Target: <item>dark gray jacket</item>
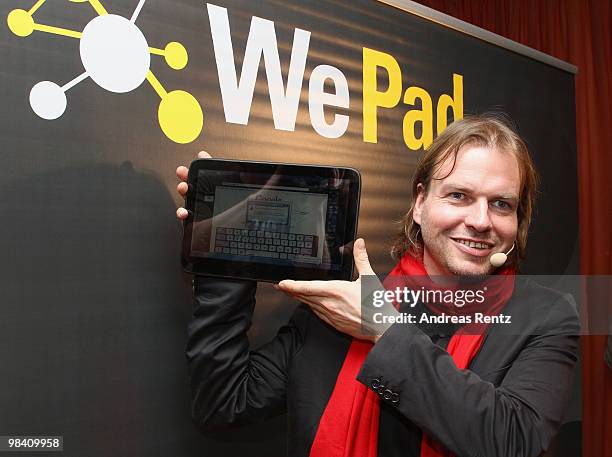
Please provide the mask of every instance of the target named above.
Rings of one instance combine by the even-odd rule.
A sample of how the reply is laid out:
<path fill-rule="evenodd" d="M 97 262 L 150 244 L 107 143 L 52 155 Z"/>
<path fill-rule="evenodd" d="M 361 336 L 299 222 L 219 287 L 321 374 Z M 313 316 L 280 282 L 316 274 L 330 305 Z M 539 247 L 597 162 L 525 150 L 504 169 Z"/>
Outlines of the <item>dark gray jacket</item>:
<path fill-rule="evenodd" d="M 458 370 L 445 349 L 449 337 L 429 336 L 413 324 L 393 324 L 371 350 L 358 376 L 360 382 L 382 394 L 387 390 L 398 395 L 381 395 L 378 457 L 418 456 L 422 429 L 458 456 L 503 457 L 537 456 L 546 449 L 560 426 L 572 384 L 572 376 L 578 353 L 578 318 L 571 298 L 527 280 L 517 282 L 514 294 L 502 312 L 512 316 L 512 325 L 491 325 L 480 350 L 467 370 Z M 255 351 L 250 350 L 246 333 L 251 324 L 256 286 L 254 282 L 196 277 L 194 281 L 195 308 L 189 331 L 187 351 L 193 400 L 193 416 L 199 426 L 210 429 L 262 421 L 272 416 L 287 412 L 288 430 L 288 456 L 307 457 L 321 417 L 352 339 L 319 320 L 305 305 L 298 307 L 290 321 L 269 344 Z"/>

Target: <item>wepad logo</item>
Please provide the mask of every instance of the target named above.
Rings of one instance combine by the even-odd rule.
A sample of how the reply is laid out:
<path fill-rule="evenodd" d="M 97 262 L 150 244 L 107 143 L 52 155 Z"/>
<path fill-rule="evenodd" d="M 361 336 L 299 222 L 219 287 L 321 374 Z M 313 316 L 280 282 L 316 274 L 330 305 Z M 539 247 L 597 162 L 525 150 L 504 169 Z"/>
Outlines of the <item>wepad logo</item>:
<path fill-rule="evenodd" d="M 274 125 L 277 130 L 294 131 L 304 76 L 311 35 L 309 31 L 295 28 L 286 87 L 282 75 L 274 22 L 254 16 L 251 21 L 239 82 L 237 75 L 227 9 L 211 4 L 207 4 L 218 76 L 226 122 L 247 125 L 260 61 L 263 56 Z M 408 148 L 415 150 L 429 146 L 433 140 L 434 112 L 434 102 L 427 90 L 414 86 L 403 89 L 400 65 L 392 55 L 364 47 L 362 55 L 363 75 L 363 142 L 377 143 L 378 109 L 394 109 L 401 101 L 408 108 L 404 116 L 402 128 L 404 140 Z M 314 68 L 310 76 L 308 90 L 308 107 L 312 127 L 319 135 L 329 138 L 339 138 L 348 130 L 350 116 L 336 113 L 330 123 L 325 120 L 324 107 L 349 109 L 350 95 L 347 79 L 341 70 L 331 65 L 320 65 Z M 463 117 L 463 76 L 458 74 L 452 74 L 452 96 L 443 93 L 437 101 L 435 108 L 437 133 L 443 131 L 447 125 L 448 109 L 452 110 L 455 121 Z M 387 80 L 379 85 L 388 87 L 382 91 L 379 87 L 378 72 L 387 74 Z M 328 80 L 334 85 L 334 93 L 324 92 L 324 84 Z"/>
<path fill-rule="evenodd" d="M 130 92 L 140 86 L 146 79 L 161 99 L 158 111 L 158 119 L 161 129 L 168 138 L 177 143 L 189 143 L 199 136 L 203 125 L 203 113 L 199 103 L 190 93 L 181 90 L 167 91 L 150 69 L 150 54 L 163 56 L 167 64 L 176 71 L 182 69 L 187 65 L 188 55 L 184 47 L 178 42 L 170 42 L 162 49 L 150 47 L 145 37 L 135 22 L 146 0 L 140 0 L 129 20 L 121 16 L 109 14 L 99 0 L 69 0 L 74 3 L 88 2 L 98 15 L 86 25 L 82 32 L 61 28 L 39 23 L 34 20 L 34 14 L 47 0 L 38 0 L 29 10 L 17 9 L 10 12 L 7 19 L 8 26 L 15 35 L 26 38 L 35 31 L 59 35 L 80 40 L 80 55 L 85 71 L 70 81 L 61 86 L 52 81 L 41 81 L 32 88 L 29 99 L 32 109 L 39 117 L 49 120 L 57 119 L 65 112 L 67 105 L 66 92 L 88 77 L 101 87 L 109 92 L 120 93 Z"/>
<path fill-rule="evenodd" d="M 69 0 L 75 3 L 88 2 L 98 15 L 80 32 L 38 23 L 34 19 L 34 14 L 47 0 L 38 0 L 28 11 L 20 9 L 12 10 L 7 19 L 10 30 L 17 36 L 26 37 L 37 31 L 80 39 L 80 54 L 85 72 L 61 86 L 51 81 L 41 81 L 30 91 L 30 104 L 35 113 L 42 118 L 52 120 L 62 116 L 67 106 L 66 92 L 88 77 L 101 87 L 111 92 L 124 93 L 137 89 L 146 79 L 161 99 L 158 111 L 159 124 L 166 137 L 178 143 L 189 143 L 200 135 L 203 125 L 203 113 L 199 103 L 190 93 L 182 90 L 167 91 L 150 69 L 150 55 L 161 55 L 172 69 L 181 70 L 187 65 L 187 51 L 179 42 L 169 42 L 164 49 L 150 47 L 135 22 L 146 0 L 140 0 L 130 19 L 108 13 L 99 0 Z M 286 84 L 283 78 L 274 21 L 252 16 L 239 78 L 237 71 L 227 9 L 208 3 L 207 9 L 225 119 L 228 123 L 248 125 L 259 66 L 263 56 L 274 127 L 279 130 L 294 131 L 298 112 L 310 42 L 311 32 L 295 28 Z M 400 64 L 392 55 L 364 47 L 362 51 L 363 80 L 362 85 L 363 141 L 369 143 L 378 142 L 378 112 L 382 109 L 396 109 L 402 102 L 406 110 L 402 123 L 403 138 L 407 147 L 413 150 L 427 147 L 433 140 L 434 122 L 439 133 L 447 127 L 448 110 L 452 111 L 455 120 L 463 117 L 463 76 L 452 74 L 452 95 L 442 94 L 435 103 L 428 91 L 417 86 L 403 87 Z M 316 133 L 327 138 L 338 138 L 346 134 L 350 119 L 348 114 L 335 113 L 328 123 L 324 111 L 335 108 L 346 110 L 350 108 L 350 90 L 345 74 L 333 65 L 321 64 L 312 69 L 308 84 L 308 107 L 311 124 Z M 333 86 L 333 92 L 325 92 L 325 82 Z M 379 73 L 387 76 L 379 79 Z"/>

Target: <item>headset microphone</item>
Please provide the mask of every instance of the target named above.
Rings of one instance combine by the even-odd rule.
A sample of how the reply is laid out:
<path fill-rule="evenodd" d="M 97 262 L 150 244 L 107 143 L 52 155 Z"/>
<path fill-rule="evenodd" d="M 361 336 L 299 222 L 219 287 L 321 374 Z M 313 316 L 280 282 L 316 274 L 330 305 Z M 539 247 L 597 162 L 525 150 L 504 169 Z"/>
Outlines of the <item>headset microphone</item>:
<path fill-rule="evenodd" d="M 490 263 L 493 267 L 499 267 L 503 265 L 507 260 L 508 254 L 510 254 L 514 248 L 515 247 L 515 243 L 513 243 L 512 247 L 506 253 L 500 252 L 492 254 L 489 259 Z"/>

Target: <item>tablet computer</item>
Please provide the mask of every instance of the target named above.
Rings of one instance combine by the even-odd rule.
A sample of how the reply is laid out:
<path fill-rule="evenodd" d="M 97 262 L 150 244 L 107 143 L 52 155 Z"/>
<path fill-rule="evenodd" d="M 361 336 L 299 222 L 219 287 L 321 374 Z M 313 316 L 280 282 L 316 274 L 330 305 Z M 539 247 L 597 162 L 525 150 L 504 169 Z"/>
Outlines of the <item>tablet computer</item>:
<path fill-rule="evenodd" d="M 353 264 L 352 247 L 356 234 L 361 182 L 358 170 L 348 168 L 215 159 L 198 159 L 190 165 L 188 176 L 188 189 L 185 202 L 188 216 L 184 223 L 182 254 L 182 266 L 191 273 L 275 282 L 285 279 L 311 280 L 351 279 Z"/>

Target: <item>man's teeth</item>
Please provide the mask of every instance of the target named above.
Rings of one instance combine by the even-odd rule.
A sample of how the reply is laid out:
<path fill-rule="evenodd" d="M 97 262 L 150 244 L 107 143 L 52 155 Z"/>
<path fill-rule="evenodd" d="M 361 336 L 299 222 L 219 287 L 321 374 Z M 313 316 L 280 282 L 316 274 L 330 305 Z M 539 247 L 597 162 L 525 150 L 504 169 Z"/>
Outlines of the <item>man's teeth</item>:
<path fill-rule="evenodd" d="M 464 240 L 458 239 L 456 241 L 467 246 L 474 248 L 480 249 L 484 249 L 488 248 L 488 245 L 471 241 Z"/>

